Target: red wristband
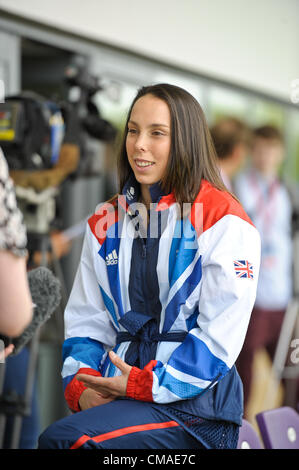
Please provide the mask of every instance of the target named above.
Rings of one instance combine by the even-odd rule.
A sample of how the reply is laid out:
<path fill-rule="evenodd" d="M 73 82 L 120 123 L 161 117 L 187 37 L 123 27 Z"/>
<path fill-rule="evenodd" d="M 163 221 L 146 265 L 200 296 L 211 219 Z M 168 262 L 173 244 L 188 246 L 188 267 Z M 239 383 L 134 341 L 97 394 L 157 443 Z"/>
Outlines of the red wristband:
<path fill-rule="evenodd" d="M 77 374 L 82 373 L 95 376 L 101 376 L 100 372 L 90 368 L 81 368 L 73 378 L 71 382 L 67 386 L 65 390 L 65 398 L 67 402 L 69 407 L 73 412 L 77 412 L 81 411 L 79 404 L 80 397 L 83 392 L 87 387 L 80 381 L 76 379 Z"/>
<path fill-rule="evenodd" d="M 153 360 L 146 365 L 144 369 L 140 369 L 136 367 L 132 367 L 130 372 L 128 381 L 127 385 L 126 396 L 142 401 L 153 402 L 152 390 L 153 382 L 153 375 L 152 368 L 156 365 L 157 361 Z"/>

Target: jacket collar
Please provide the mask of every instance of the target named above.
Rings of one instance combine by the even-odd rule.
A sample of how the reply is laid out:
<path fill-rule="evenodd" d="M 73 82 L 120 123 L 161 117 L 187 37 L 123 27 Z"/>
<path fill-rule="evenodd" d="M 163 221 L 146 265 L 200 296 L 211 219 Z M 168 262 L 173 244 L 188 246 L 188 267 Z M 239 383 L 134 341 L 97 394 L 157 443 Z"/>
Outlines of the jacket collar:
<path fill-rule="evenodd" d="M 127 210 L 131 204 L 138 202 L 140 197 L 141 191 L 140 185 L 136 179 L 134 173 L 132 172 L 129 177 L 123 188 L 122 195 L 125 197 Z M 151 198 L 153 203 L 157 203 L 166 195 L 162 188 L 160 183 L 158 182 L 149 187 Z"/>

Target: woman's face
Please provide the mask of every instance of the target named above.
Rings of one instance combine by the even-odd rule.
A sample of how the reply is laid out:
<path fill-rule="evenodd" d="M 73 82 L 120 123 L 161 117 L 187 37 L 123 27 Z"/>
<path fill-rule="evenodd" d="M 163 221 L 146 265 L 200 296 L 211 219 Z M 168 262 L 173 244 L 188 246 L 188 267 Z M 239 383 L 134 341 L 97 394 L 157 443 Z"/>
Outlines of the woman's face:
<path fill-rule="evenodd" d="M 168 106 L 164 101 L 150 94 L 147 94 L 137 100 L 132 109 L 128 124 L 128 131 L 126 141 L 126 149 L 130 165 L 138 182 L 144 185 L 151 185 L 159 181 L 163 178 L 166 169 L 170 154 L 171 142 L 171 118 Z"/>

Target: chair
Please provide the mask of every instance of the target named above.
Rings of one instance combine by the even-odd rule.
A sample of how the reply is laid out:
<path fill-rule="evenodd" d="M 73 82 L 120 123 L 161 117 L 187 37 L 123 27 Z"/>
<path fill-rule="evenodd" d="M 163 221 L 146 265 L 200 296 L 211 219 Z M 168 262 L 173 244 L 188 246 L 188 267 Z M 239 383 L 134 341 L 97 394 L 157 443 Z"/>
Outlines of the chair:
<path fill-rule="evenodd" d="M 286 406 L 278 408 L 264 411 L 256 415 L 256 419 L 260 430 L 263 442 L 266 449 L 299 449 L 299 415 L 293 408 Z"/>
<path fill-rule="evenodd" d="M 240 449 L 262 449 L 263 447 L 261 442 L 257 433 L 253 427 L 247 420 L 243 419 L 242 421 L 242 425 L 240 428 L 239 432 L 239 436 L 237 448 Z"/>

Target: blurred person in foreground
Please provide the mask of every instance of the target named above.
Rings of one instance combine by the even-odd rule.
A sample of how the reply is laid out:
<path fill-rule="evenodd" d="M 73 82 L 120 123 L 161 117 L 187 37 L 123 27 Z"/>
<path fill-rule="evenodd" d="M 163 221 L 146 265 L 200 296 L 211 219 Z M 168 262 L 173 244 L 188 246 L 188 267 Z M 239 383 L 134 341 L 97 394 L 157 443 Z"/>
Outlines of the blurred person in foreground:
<path fill-rule="evenodd" d="M 26 264 L 28 255 L 27 248 L 27 235 L 22 214 L 17 206 L 15 191 L 13 182 L 9 175 L 7 162 L 0 148 L 0 280 L 0 334 L 9 337 L 18 337 L 32 320 L 33 314 L 33 307 L 27 275 L 27 268 Z M 9 355 L 14 351 L 11 343 L 4 351 L 5 361 L 5 374 L 3 388 L 0 392 L 4 395 L 17 394 L 21 396 L 24 394 L 27 375 L 27 367 L 29 359 L 29 351 L 27 347 L 14 356 Z M 32 400 L 32 413 L 23 419 L 19 448 L 35 448 L 39 431 L 39 421 L 36 390 L 35 384 Z M 5 430 L 3 448 L 9 447 L 12 433 L 13 417 L 8 416 Z"/>
<path fill-rule="evenodd" d="M 218 158 L 218 163 L 221 176 L 225 185 L 229 191 L 234 192 L 233 185 L 234 179 L 239 170 L 241 169 L 245 161 L 249 149 L 251 134 L 249 127 L 239 119 L 230 116 L 221 118 L 210 130 Z"/>
<path fill-rule="evenodd" d="M 20 335 L 32 319 L 33 311 L 32 301 L 28 283 L 26 271 L 27 243 L 26 229 L 22 220 L 22 215 L 17 206 L 13 182 L 9 176 L 8 167 L 6 160 L 0 148 L 0 293 L 0 334 L 10 337 L 16 337 Z"/>
<path fill-rule="evenodd" d="M 273 360 L 285 312 L 292 295 L 292 207 L 288 192 L 285 186 L 279 178 L 279 171 L 285 155 L 284 139 L 281 133 L 275 126 L 265 125 L 254 130 L 251 154 L 251 166 L 236 178 L 235 185 L 236 194 L 258 230 L 261 236 L 262 247 L 260 272 L 255 305 L 252 314 L 244 345 L 237 362 L 237 366 L 244 386 L 245 417 L 252 384 L 252 371 L 254 355 L 257 350 L 265 348 L 272 360 Z"/>

